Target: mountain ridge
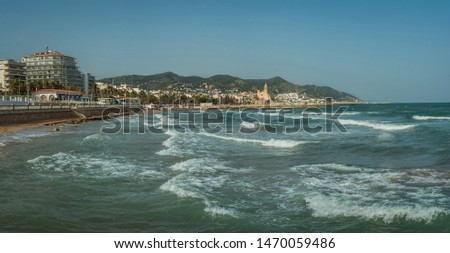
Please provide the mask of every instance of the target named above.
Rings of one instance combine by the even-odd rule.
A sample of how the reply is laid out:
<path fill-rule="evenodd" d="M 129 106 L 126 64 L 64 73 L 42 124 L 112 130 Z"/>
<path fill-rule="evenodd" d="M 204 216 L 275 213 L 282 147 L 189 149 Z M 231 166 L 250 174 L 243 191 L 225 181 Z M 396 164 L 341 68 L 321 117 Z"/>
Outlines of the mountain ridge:
<path fill-rule="evenodd" d="M 300 95 L 305 95 L 310 98 L 319 98 L 332 97 L 336 100 L 342 100 L 361 101 L 357 97 L 345 92 L 340 91 L 328 86 L 321 86 L 310 84 L 304 85 L 300 85 L 292 83 L 279 76 L 266 79 L 244 79 L 239 77 L 226 74 L 217 74 L 206 78 L 198 76 L 182 76 L 169 71 L 167 72 L 150 75 L 125 75 L 100 79 L 99 82 L 109 83 L 120 84 L 125 83 L 134 86 L 139 85 L 140 89 L 151 90 L 165 90 L 183 86 L 195 89 L 195 88 L 202 87 L 206 82 L 212 89 L 216 89 L 225 92 L 230 91 L 255 92 L 263 89 L 265 83 L 267 83 L 269 88 L 269 93 L 273 96 L 283 93 L 296 93 Z"/>

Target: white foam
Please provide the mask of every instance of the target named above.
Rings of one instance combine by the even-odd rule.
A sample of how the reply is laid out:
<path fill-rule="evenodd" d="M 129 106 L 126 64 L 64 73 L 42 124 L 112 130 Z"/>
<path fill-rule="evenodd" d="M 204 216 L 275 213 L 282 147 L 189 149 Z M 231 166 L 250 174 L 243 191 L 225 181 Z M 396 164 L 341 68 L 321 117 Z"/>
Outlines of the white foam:
<path fill-rule="evenodd" d="M 0 142 L 0 147 L 5 147 L 7 145 L 4 143 Z"/>
<path fill-rule="evenodd" d="M 116 177 L 128 177 L 136 175 L 142 171 L 140 167 L 128 162 L 122 162 L 116 157 L 114 158 L 101 156 L 101 158 L 86 154 L 78 154 L 61 152 L 48 156 L 40 156 L 27 161 L 31 166 L 32 169 L 48 173 L 47 175 L 67 175 L 83 177 L 103 178 Z"/>
<path fill-rule="evenodd" d="M 208 213 L 209 213 L 214 216 L 223 215 L 231 216 L 233 217 L 237 217 L 237 215 L 235 211 L 231 209 L 227 209 L 222 207 L 217 206 L 207 205 L 207 207 L 203 210 Z"/>
<path fill-rule="evenodd" d="M 224 140 L 231 141 L 246 143 L 253 143 L 260 144 L 264 146 L 272 147 L 287 148 L 292 148 L 298 145 L 307 143 L 309 143 L 304 141 L 284 140 L 277 140 L 272 138 L 268 140 L 249 139 L 225 136 L 218 135 L 206 133 L 199 133 L 206 136 L 220 139 Z"/>
<path fill-rule="evenodd" d="M 176 130 L 168 130 L 163 133 L 171 137 L 162 142 L 162 146 L 167 147 L 155 153 L 158 155 L 165 156 L 178 156 L 183 157 L 188 155 L 192 155 L 195 150 L 191 148 L 186 148 L 186 145 L 189 145 L 189 142 L 192 142 L 192 139 L 187 135 L 189 134 L 181 134 L 175 131 Z"/>
<path fill-rule="evenodd" d="M 205 205 L 204 211 L 212 215 L 222 215 L 237 216 L 230 208 L 219 206 L 218 201 L 214 199 L 224 184 L 229 178 L 229 173 L 239 171 L 237 169 L 227 166 L 227 164 L 214 158 L 194 158 L 175 164 L 170 167 L 174 172 L 181 172 L 160 186 L 161 190 L 171 192 L 181 198 L 193 198 L 202 200 Z M 228 173 L 223 174 L 222 171 L 227 171 Z"/>
<path fill-rule="evenodd" d="M 170 137 L 162 143 L 165 146 L 169 148 L 173 146 L 173 141 L 176 136 L 177 138 L 178 133 L 176 131 L 170 130 L 168 130 L 163 133 L 170 136 Z"/>
<path fill-rule="evenodd" d="M 261 143 L 264 146 L 274 147 L 287 148 L 291 148 L 301 144 L 308 143 L 304 141 L 285 140 L 281 140 L 269 139 L 271 140 L 264 141 L 260 141 L 257 143 Z"/>
<path fill-rule="evenodd" d="M 346 111 L 344 112 L 343 112 L 339 115 L 346 116 L 351 116 L 358 115 L 361 113 L 359 112 L 350 111 Z M 338 115 L 334 112 L 331 113 L 327 112 L 323 112 L 323 115 L 329 115 L 331 116 L 336 114 L 336 116 Z M 314 113 L 310 113 L 313 115 L 314 115 Z"/>
<path fill-rule="evenodd" d="M 296 119 L 323 119 L 328 115 L 332 116 L 335 113 L 331 113 L 323 112 L 320 114 L 313 112 L 304 112 L 300 114 L 295 114 L 291 113 L 285 114 L 284 115 L 285 118 Z M 339 115 L 341 116 L 352 116 L 360 114 L 360 112 L 344 112 Z"/>
<path fill-rule="evenodd" d="M 208 202 L 207 195 L 213 190 L 221 187 L 226 179 L 226 176 L 214 176 L 202 175 L 204 176 L 195 175 L 195 173 L 184 172 L 170 179 L 166 182 L 160 186 L 160 190 L 172 192 L 182 199 L 188 197 L 202 199 Z"/>
<path fill-rule="evenodd" d="M 410 129 L 416 126 L 417 125 L 411 124 L 413 125 L 403 124 L 392 124 L 378 123 L 369 121 L 349 120 L 343 119 L 339 119 L 340 123 L 344 125 L 351 125 L 362 126 L 372 128 L 377 130 L 392 131 L 398 131 L 403 130 Z"/>
<path fill-rule="evenodd" d="M 112 137 L 106 134 L 102 133 L 97 133 L 85 137 L 82 142 L 94 141 L 94 142 L 110 140 L 112 139 Z"/>
<path fill-rule="evenodd" d="M 355 115 L 359 115 L 360 113 L 361 112 L 347 111 L 345 112 L 343 112 L 342 115 L 349 115 L 350 116 Z"/>
<path fill-rule="evenodd" d="M 138 174 L 141 176 L 146 177 L 157 178 L 161 178 L 165 176 L 165 174 L 161 172 L 153 170 L 146 170 Z"/>
<path fill-rule="evenodd" d="M 37 138 L 49 136 L 52 136 L 53 134 L 49 132 L 40 132 L 38 133 L 18 133 L 11 136 L 11 140 L 14 142 L 29 142 L 33 139 L 31 138 Z"/>
<path fill-rule="evenodd" d="M 175 171 L 201 172 L 213 172 L 221 170 L 221 171 L 226 170 L 230 170 L 231 168 L 226 165 L 226 163 L 213 158 L 194 158 L 181 162 L 177 163 L 171 166 L 170 168 Z"/>
<path fill-rule="evenodd" d="M 342 164 L 331 163 L 329 164 L 319 164 L 305 165 L 301 165 L 291 168 L 293 170 L 302 170 L 306 169 L 319 170 L 325 170 L 339 172 L 345 172 L 349 173 L 356 172 L 360 172 L 364 170 L 364 168 L 362 168 L 355 166 L 344 165 Z"/>
<path fill-rule="evenodd" d="M 450 117 L 440 116 L 425 116 L 413 115 L 413 117 L 412 118 L 416 120 L 450 120 Z"/>
<path fill-rule="evenodd" d="M 256 128 L 258 123 L 252 123 L 245 121 L 244 120 L 241 124 L 241 127 L 244 128 L 253 129 L 251 128 Z"/>
<path fill-rule="evenodd" d="M 200 198 L 202 197 L 199 193 L 192 190 L 188 187 L 189 183 L 194 183 L 193 180 L 187 180 L 185 174 L 179 174 L 166 182 L 162 185 L 160 187 L 161 190 L 171 192 L 177 195 L 178 197 L 183 198 L 189 197 L 194 198 Z"/>
<path fill-rule="evenodd" d="M 193 198 L 202 200 L 205 205 L 204 211 L 214 216 L 219 215 L 226 215 L 230 216 L 235 217 L 237 216 L 233 210 L 228 209 L 224 208 L 212 203 L 209 199 L 210 191 L 214 192 L 214 189 L 220 188 L 225 180 L 225 176 L 217 177 L 207 177 L 203 178 L 194 176 L 189 173 L 182 173 L 172 178 L 162 185 L 160 187 L 161 190 L 166 191 L 173 193 L 180 198 Z"/>
<path fill-rule="evenodd" d="M 446 209 L 437 207 L 426 207 L 418 205 L 396 205 L 380 204 L 362 205 L 356 202 L 341 199 L 336 197 L 320 195 L 321 194 L 310 196 L 305 198 L 309 208 L 313 211 L 312 215 L 315 217 L 326 217 L 330 218 L 337 217 L 359 217 L 366 220 L 373 220 L 381 219 L 386 223 L 390 223 L 397 219 L 404 219 L 414 221 L 423 221 L 428 223 L 440 215 L 445 215 L 449 213 Z"/>
<path fill-rule="evenodd" d="M 335 217 L 339 216 L 348 217 L 359 217 L 363 219 L 380 219 L 387 223 L 400 219 L 430 222 L 438 216 L 448 214 L 446 203 L 448 198 L 444 191 L 445 187 L 450 185 L 448 173 L 431 169 L 417 169 L 399 170 L 377 169 L 330 163 L 332 164 L 321 164 L 303 165 L 292 167 L 291 171 L 297 172 L 308 207 L 313 211 L 313 215 L 319 217 Z"/>

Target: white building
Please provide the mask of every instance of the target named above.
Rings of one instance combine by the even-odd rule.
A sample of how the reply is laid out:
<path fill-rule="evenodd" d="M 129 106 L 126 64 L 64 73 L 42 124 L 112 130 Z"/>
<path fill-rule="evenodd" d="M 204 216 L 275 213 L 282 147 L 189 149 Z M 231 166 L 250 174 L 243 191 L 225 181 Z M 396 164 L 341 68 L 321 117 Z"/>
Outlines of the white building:
<path fill-rule="evenodd" d="M 8 88 L 15 80 L 18 81 L 25 83 L 26 79 L 25 64 L 9 59 L 3 59 L 5 60 L 0 60 L 0 90 L 4 92 L 7 91 Z"/>
<path fill-rule="evenodd" d="M 82 93 L 69 90 L 51 89 L 44 89 L 33 92 L 33 100 L 35 101 L 42 102 L 63 101 L 69 102 L 72 101 L 80 101 L 82 96 Z"/>
<path fill-rule="evenodd" d="M 275 98 L 276 101 L 281 102 L 294 103 L 299 101 L 299 95 L 296 93 L 280 93 L 282 94 L 278 94 Z"/>
<path fill-rule="evenodd" d="M 26 65 L 26 78 L 28 82 L 44 81 L 46 80 L 50 82 L 58 82 L 65 87 L 73 85 L 83 89 L 83 77 L 76 64 L 76 60 L 75 58 L 56 51 L 46 50 L 45 52 L 41 52 L 26 56 L 21 59 Z"/>

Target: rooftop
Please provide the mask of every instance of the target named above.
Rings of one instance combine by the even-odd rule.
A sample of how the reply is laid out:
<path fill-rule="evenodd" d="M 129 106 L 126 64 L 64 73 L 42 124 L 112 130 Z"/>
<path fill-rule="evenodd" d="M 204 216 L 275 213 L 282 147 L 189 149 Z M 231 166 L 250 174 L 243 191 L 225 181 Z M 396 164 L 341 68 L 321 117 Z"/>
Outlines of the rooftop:
<path fill-rule="evenodd" d="M 72 56 L 65 55 L 57 51 L 47 50 L 43 52 L 40 52 L 36 53 L 26 56 L 25 57 L 25 58 L 29 57 L 44 56 L 61 56 L 70 57 Z"/>

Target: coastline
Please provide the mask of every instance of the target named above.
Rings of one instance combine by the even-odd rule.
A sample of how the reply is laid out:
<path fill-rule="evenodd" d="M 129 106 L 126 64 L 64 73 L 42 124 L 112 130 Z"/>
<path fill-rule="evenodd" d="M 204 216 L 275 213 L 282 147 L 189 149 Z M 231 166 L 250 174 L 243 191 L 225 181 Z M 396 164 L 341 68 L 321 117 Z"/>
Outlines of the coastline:
<path fill-rule="evenodd" d="M 68 118 L 70 119 L 49 120 L 40 121 L 27 123 L 3 124 L 0 125 L 0 136 L 3 136 L 7 134 L 27 129 L 35 128 L 45 126 L 50 126 L 59 124 L 72 123 L 79 123 L 81 122 L 79 118 Z"/>
<path fill-rule="evenodd" d="M 60 124 L 65 124 L 69 123 L 76 124 L 93 120 L 98 120 L 103 119 L 103 115 L 94 115 L 87 117 L 83 114 L 77 113 L 78 116 L 69 118 L 63 118 L 42 120 L 25 123 L 4 123 L 0 124 L 0 136 L 19 131 L 26 129 L 35 128 L 45 126 L 52 126 Z M 204 110 L 207 109 L 225 109 L 248 108 L 265 108 L 264 106 L 258 105 L 212 105 L 214 106 L 199 107 L 198 109 Z M 316 107 L 325 106 L 322 104 L 310 104 L 306 105 L 273 105 L 266 108 L 301 108 Z M 107 116 L 109 117 L 114 117 L 131 114 L 128 112 L 123 112 L 121 113 L 112 113 Z M 161 112 L 163 109 L 152 109 L 153 112 Z M 184 108 L 171 108 L 171 110 L 184 110 Z M 54 130 L 57 131 L 57 129 Z"/>
<path fill-rule="evenodd" d="M 63 124 L 80 124 L 80 123 L 104 119 L 105 117 L 104 115 L 95 115 L 88 117 L 81 113 L 76 117 L 66 118 L 52 119 L 36 121 L 31 122 L 27 123 L 8 123 L 0 124 L 0 136 L 3 136 L 9 133 L 20 131 L 26 129 L 41 127 L 46 126 L 53 126 Z M 110 118 L 122 116 L 131 114 L 128 110 L 127 112 L 115 113 L 110 113 L 107 117 Z M 55 131 L 59 131 L 56 128 Z"/>

